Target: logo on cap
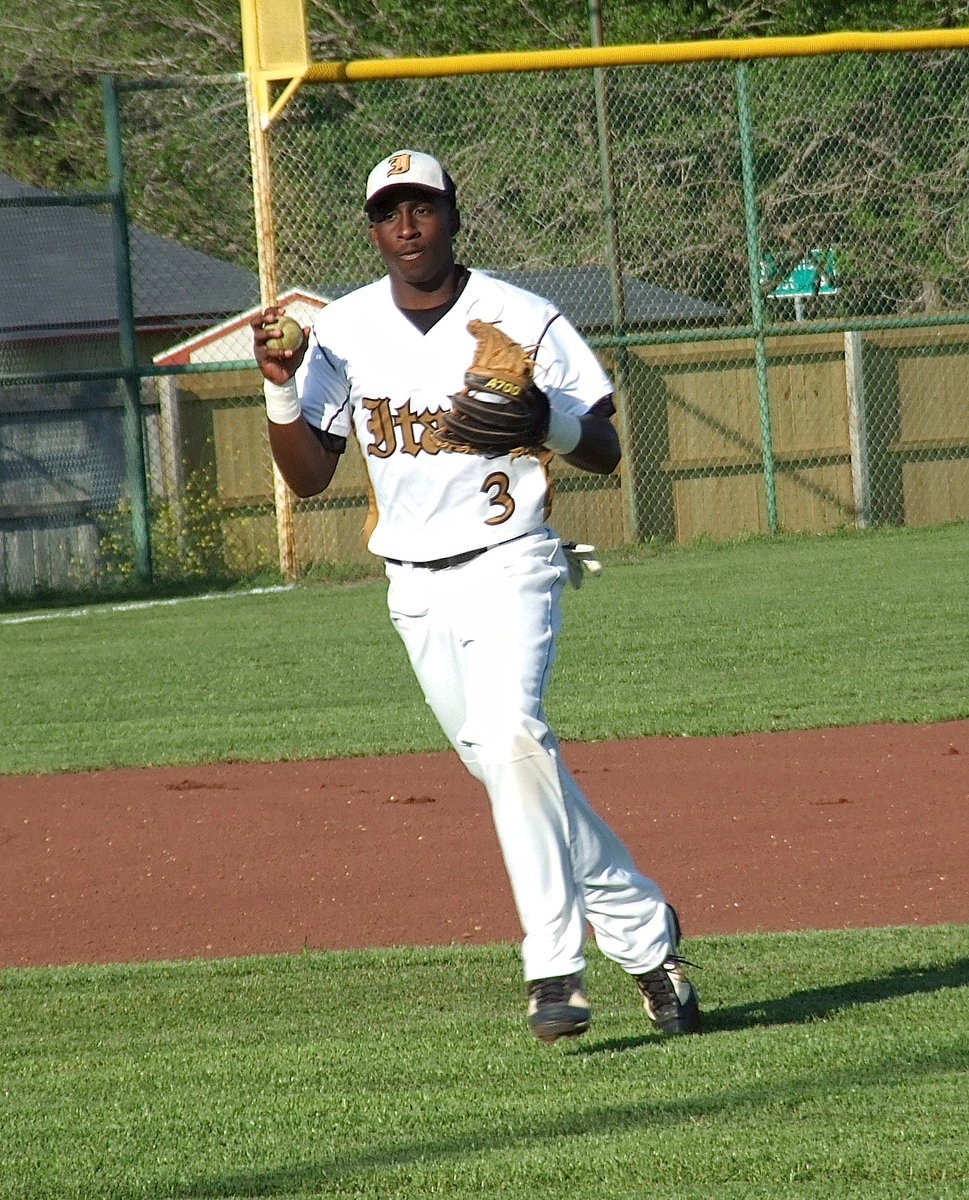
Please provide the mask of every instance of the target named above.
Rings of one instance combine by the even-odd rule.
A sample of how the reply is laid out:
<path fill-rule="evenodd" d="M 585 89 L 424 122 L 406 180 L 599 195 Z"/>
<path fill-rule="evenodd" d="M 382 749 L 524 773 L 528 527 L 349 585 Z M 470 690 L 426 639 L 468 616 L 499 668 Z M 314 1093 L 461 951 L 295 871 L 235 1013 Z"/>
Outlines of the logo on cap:
<path fill-rule="evenodd" d="M 404 185 L 410 185 L 453 200 L 455 195 L 454 183 L 434 157 L 426 153 L 404 148 L 389 155 L 374 167 L 367 179 L 365 209 L 385 190 Z"/>

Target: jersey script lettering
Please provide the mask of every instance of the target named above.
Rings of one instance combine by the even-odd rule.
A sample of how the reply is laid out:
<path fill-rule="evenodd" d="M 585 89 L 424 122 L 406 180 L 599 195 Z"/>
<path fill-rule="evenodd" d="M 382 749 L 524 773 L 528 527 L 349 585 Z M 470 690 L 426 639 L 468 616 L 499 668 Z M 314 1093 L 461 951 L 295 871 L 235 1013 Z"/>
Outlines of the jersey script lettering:
<path fill-rule="evenodd" d="M 395 412 L 392 409 L 390 398 L 376 399 L 363 398 L 362 406 L 369 414 L 366 424 L 367 431 L 371 439 L 366 446 L 366 455 L 382 459 L 388 458 L 399 448 L 403 453 L 415 456 L 422 451 L 429 454 L 438 454 L 441 448 L 432 438 L 433 431 L 438 425 L 439 410 L 426 409 L 420 412 L 413 412 L 409 401 Z"/>

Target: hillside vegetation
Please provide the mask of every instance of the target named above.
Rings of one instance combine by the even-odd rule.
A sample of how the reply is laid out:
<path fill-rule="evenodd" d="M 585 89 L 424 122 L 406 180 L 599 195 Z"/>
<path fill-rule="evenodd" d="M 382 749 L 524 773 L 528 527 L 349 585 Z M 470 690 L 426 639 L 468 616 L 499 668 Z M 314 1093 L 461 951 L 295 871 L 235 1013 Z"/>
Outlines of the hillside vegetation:
<path fill-rule="evenodd" d="M 106 176 L 100 75 L 110 73 L 128 80 L 204 75 L 206 87 L 125 94 L 124 137 L 130 212 L 138 225 L 252 269 L 256 265 L 243 97 L 232 77 L 243 65 L 237 0 L 130 0 L 0 1 L 0 172 L 53 190 L 100 189 Z M 871 56 L 863 71 L 853 56 L 764 65 L 758 97 L 758 184 L 763 246 L 788 267 L 813 246 L 837 247 L 844 284 L 836 301 L 840 315 L 953 311 L 969 305 L 969 202 L 964 187 L 969 151 L 965 138 L 969 55 Z M 442 155 L 473 195 L 493 203 L 494 246 L 465 235 L 465 251 L 476 263 L 528 268 L 555 264 L 565 249 L 569 263 L 602 262 L 603 224 L 595 122 L 587 80 L 570 71 L 556 80 L 536 75 L 508 84 L 470 78 L 450 88 L 405 86 L 305 88 L 274 135 L 274 152 L 294 177 L 275 176 L 280 269 L 291 280 L 359 279 L 369 268 L 369 252 L 358 237 L 359 199 L 347 186 L 347 162 L 376 161 L 404 131 Z M 747 299 L 743 203 L 731 76 L 698 71 L 610 73 L 608 85 L 618 208 L 626 270 L 718 305 L 725 320 L 744 321 Z M 587 0 L 335 0 L 306 0 L 312 55 L 322 60 L 588 45 L 591 37 Z M 736 0 L 602 0 L 602 37 L 610 44 L 969 24 L 969 3 L 950 0 L 783 0 L 762 4 Z"/>
<path fill-rule="evenodd" d="M 104 175 L 101 100 L 97 77 L 104 72 L 136 77 L 239 71 L 242 62 L 239 11 L 235 0 L 104 0 L 0 0 L 0 171 L 36 185 L 57 188 L 97 185 Z M 306 0 L 313 57 L 333 59 L 584 45 L 590 42 L 587 0 L 435 0 L 430 5 L 414 0 Z M 955 0 L 780 0 L 763 3 L 729 0 L 602 0 L 603 38 L 610 43 L 811 33 L 840 29 L 923 28 L 969 24 L 969 4 Z"/>

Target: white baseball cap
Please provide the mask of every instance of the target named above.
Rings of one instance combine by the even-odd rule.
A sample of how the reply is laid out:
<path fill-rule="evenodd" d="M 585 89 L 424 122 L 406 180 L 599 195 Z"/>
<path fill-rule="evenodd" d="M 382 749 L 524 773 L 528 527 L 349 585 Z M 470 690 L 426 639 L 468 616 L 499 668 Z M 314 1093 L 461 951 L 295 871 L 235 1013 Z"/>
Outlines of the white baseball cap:
<path fill-rule="evenodd" d="M 405 149 L 392 153 L 375 166 L 368 176 L 366 188 L 366 208 L 383 192 L 390 188 L 405 185 L 419 187 L 435 194 L 455 198 L 455 183 L 437 160 L 428 153 Z"/>

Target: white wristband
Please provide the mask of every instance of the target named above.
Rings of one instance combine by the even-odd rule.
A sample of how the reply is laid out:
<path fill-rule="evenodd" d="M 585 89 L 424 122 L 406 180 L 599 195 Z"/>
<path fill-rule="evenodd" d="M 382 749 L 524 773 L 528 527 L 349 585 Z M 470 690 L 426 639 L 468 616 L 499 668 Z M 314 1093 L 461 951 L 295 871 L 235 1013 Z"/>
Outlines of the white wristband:
<path fill-rule="evenodd" d="M 284 385 L 277 385 L 264 378 L 263 387 L 268 419 L 276 424 L 288 424 L 293 422 L 303 415 L 299 400 L 295 380 L 291 379 Z"/>
<path fill-rule="evenodd" d="M 576 449 L 582 437 L 582 428 L 580 418 L 573 414 L 551 409 L 550 414 L 548 432 L 543 445 L 561 455 L 568 455 Z"/>

